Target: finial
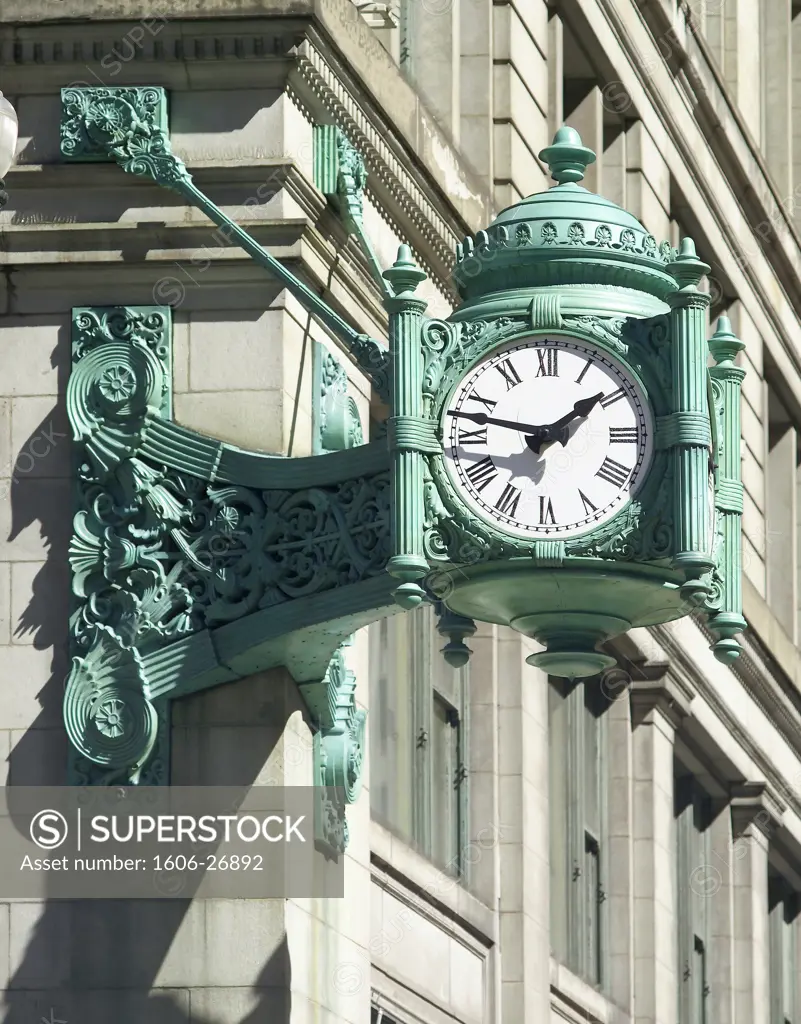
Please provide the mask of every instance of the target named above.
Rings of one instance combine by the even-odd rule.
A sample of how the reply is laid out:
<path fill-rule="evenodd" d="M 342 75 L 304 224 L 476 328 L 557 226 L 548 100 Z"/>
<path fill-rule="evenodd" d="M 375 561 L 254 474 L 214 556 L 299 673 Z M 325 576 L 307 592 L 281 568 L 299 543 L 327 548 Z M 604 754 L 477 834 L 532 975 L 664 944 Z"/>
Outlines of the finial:
<path fill-rule="evenodd" d="M 547 163 L 551 171 L 551 176 L 559 185 L 583 181 L 586 167 L 596 161 L 596 154 L 590 149 L 584 146 L 578 131 L 566 125 L 556 132 L 552 145 L 539 152 L 539 159 Z"/>
<path fill-rule="evenodd" d="M 399 246 L 396 260 L 393 266 L 384 271 L 382 276 L 391 284 L 396 297 L 400 297 L 401 293 L 406 292 L 413 293 L 420 282 L 426 279 L 427 275 L 415 264 L 410 247 L 404 243 Z"/>
<path fill-rule="evenodd" d="M 666 269 L 676 281 L 682 291 L 691 292 L 696 290 L 696 286 L 705 275 L 709 273 L 711 267 L 698 258 L 694 242 L 691 237 L 683 237 L 680 242 L 678 254 L 675 260 L 667 264 Z"/>
<path fill-rule="evenodd" d="M 729 317 L 725 315 L 721 315 L 718 320 L 716 330 L 708 342 L 710 351 L 718 366 L 722 363 L 733 364 L 738 352 L 745 348 L 745 343 L 733 334 Z"/>

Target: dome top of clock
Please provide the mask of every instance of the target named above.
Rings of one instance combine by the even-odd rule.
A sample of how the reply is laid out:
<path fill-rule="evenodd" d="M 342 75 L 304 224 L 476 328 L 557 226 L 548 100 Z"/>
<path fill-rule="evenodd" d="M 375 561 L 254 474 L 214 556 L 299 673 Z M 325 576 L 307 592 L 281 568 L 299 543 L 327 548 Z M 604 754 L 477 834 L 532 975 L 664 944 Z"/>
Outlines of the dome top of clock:
<path fill-rule="evenodd" d="M 658 242 L 631 213 L 581 186 L 586 167 L 596 161 L 595 152 L 584 146 L 576 129 L 566 126 L 557 131 L 552 145 L 542 150 L 538 157 L 548 164 L 556 185 L 545 192 L 534 194 L 503 210 L 489 227 L 457 246 L 457 260 L 453 275 L 459 293 L 465 301 L 492 293 L 534 286 L 562 284 L 604 284 L 639 289 L 662 298 L 677 288 L 668 266 L 676 260 L 677 252 L 668 242 Z"/>

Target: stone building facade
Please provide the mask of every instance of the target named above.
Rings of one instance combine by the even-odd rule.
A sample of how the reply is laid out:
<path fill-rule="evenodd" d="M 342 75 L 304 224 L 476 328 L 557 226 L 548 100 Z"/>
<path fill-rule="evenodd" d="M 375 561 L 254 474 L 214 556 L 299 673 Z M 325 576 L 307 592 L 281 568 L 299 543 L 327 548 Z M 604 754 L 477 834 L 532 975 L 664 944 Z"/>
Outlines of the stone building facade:
<path fill-rule="evenodd" d="M 335 124 L 366 161 L 363 231 L 384 268 L 406 242 L 429 277 L 420 289 L 431 315 L 445 315 L 457 300 L 450 276 L 455 244 L 488 224 L 497 211 L 549 185 L 537 154 L 566 121 L 599 156 L 584 184 L 634 213 L 658 240 L 690 235 L 709 266 L 710 322 L 725 312 L 746 344 L 743 422 L 745 653 L 731 669 L 713 660 L 703 627 L 691 619 L 630 634 L 610 647 L 620 668 L 568 688 L 525 664 L 535 645 L 506 629 L 480 625 L 467 669 L 446 668 L 430 610 L 394 616 L 359 631 L 345 654 L 370 724 L 364 791 L 349 811 L 344 900 L 0 902 L 0 972 L 7 1020 L 319 1024 L 543 1024 L 797 1024 L 801 1019 L 801 712 L 799 490 L 801 255 L 801 94 L 794 52 L 801 39 L 796 0 L 162 0 L 0 0 L 0 86 L 20 114 L 20 142 L 0 220 L 0 742 L 8 785 L 65 785 L 69 760 L 60 702 L 67 672 L 73 463 L 65 403 L 74 308 L 172 307 L 173 415 L 178 423 L 246 448 L 299 457 L 323 448 L 314 352 L 328 352 L 343 366 L 365 435 L 377 436 L 386 410 L 334 341 L 293 298 L 177 197 L 106 163 L 68 163 L 59 149 L 62 88 L 158 86 L 168 93 L 170 139 L 202 189 L 359 330 L 382 339 L 388 325 L 370 260 L 316 174 L 316 126 Z M 272 669 L 172 703 L 170 777 L 173 784 L 305 784 L 312 781 L 311 722 L 290 674 Z"/>

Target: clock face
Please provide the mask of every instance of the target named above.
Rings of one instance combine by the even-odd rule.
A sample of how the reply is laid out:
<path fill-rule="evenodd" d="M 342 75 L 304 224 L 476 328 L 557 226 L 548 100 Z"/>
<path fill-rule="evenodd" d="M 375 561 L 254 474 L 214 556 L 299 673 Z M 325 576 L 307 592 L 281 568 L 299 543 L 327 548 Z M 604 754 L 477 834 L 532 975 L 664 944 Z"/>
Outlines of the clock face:
<path fill-rule="evenodd" d="M 560 334 L 511 342 L 471 369 L 453 393 L 444 411 L 443 430 L 446 470 L 464 502 L 482 518 L 511 535 L 536 539 L 564 539 L 581 535 L 608 521 L 626 505 L 648 471 L 653 451 L 653 419 L 641 387 L 615 358 L 581 341 Z"/>

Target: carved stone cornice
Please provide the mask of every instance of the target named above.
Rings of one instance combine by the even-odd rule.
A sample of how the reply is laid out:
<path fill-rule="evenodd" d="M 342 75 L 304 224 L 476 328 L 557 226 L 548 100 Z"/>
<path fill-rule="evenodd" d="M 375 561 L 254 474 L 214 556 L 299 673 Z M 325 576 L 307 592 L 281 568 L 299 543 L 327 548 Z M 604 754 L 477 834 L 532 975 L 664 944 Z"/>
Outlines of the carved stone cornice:
<path fill-rule="evenodd" d="M 6 92 L 27 92 L 29 75 L 35 71 L 37 88 L 59 88 L 66 79 L 92 88 L 98 85 L 135 86 L 148 79 L 169 89 L 185 89 L 185 68 L 189 62 L 198 88 L 224 77 L 227 84 L 286 88 L 313 122 L 323 114 L 344 129 L 365 158 L 370 177 L 367 192 L 394 229 L 413 246 L 420 262 L 448 296 L 454 298 L 449 281 L 456 241 L 491 217 L 492 199 L 419 100 L 363 19 L 347 0 L 326 0 L 293 5 L 292 17 L 277 15 L 272 5 L 256 4 L 248 22 L 229 5 L 210 3 L 202 23 L 193 4 L 170 12 L 169 22 L 144 10 L 145 29 L 136 45 L 131 45 L 127 21 L 137 21 L 136 4 L 122 4 L 117 25 L 112 22 L 105 4 L 92 22 L 73 23 L 65 7 L 58 24 L 39 22 L 37 4 L 31 0 L 9 16 L 0 11 L 0 59 L 8 76 Z M 369 58 L 386 63 L 384 89 L 391 95 L 389 77 L 397 75 L 397 111 L 372 97 Z M 439 156 L 428 163 L 428 176 L 417 168 L 421 153 L 429 145 Z M 2 26 L 20 20 L 31 22 L 22 33 Z M 318 24 L 338 31 L 319 34 Z M 328 41 L 329 35 L 337 40 L 337 50 Z M 23 12 L 29 8 L 37 12 L 29 18 Z"/>

